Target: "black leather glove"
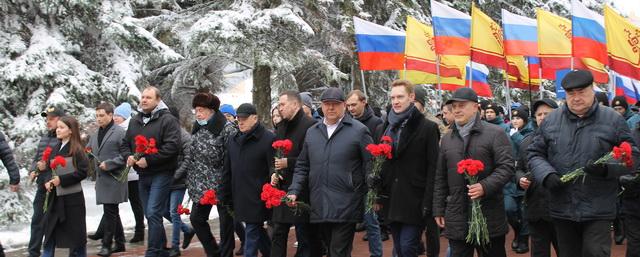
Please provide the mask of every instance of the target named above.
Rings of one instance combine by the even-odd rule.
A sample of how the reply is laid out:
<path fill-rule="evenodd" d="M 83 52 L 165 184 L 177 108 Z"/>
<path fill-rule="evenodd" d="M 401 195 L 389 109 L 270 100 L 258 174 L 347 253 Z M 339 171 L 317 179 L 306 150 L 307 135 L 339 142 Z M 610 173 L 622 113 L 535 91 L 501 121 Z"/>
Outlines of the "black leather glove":
<path fill-rule="evenodd" d="M 619 182 L 621 186 L 626 187 L 633 186 L 638 184 L 638 181 L 636 181 L 636 176 L 634 175 L 624 175 L 619 178 Z"/>
<path fill-rule="evenodd" d="M 585 173 L 592 176 L 599 177 L 603 178 L 607 176 L 608 172 L 608 169 L 606 163 L 601 164 L 597 164 L 592 161 L 588 161 L 587 164 L 584 169 Z"/>
<path fill-rule="evenodd" d="M 543 184 L 545 188 L 549 189 L 550 190 L 554 190 L 559 189 L 563 187 L 563 184 L 559 176 L 555 173 L 550 173 L 544 180 Z"/>

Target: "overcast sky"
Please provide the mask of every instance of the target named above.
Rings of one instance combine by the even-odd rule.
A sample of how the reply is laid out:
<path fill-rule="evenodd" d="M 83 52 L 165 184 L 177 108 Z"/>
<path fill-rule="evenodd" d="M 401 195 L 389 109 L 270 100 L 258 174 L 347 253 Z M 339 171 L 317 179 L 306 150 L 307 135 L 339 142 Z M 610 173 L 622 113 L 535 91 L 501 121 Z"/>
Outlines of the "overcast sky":
<path fill-rule="evenodd" d="M 638 0 L 611 0 L 613 3 L 616 9 L 617 10 L 626 15 L 631 16 L 639 17 L 640 15 L 640 1 Z"/>

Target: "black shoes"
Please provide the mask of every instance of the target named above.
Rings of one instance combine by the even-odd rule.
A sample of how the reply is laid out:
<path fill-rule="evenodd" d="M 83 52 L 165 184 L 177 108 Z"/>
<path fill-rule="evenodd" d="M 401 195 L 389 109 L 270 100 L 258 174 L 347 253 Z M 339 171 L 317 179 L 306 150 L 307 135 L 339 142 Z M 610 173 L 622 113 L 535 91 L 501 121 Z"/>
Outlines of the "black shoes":
<path fill-rule="evenodd" d="M 88 235 L 88 238 L 92 240 L 100 240 L 104 237 L 102 236 L 104 235 L 100 234 L 94 233 L 96 234 L 92 234 Z"/>
<path fill-rule="evenodd" d="M 181 255 L 180 250 L 176 248 L 173 248 L 169 250 L 169 257 L 176 257 Z"/>
<path fill-rule="evenodd" d="M 529 236 L 527 235 L 521 235 L 518 239 L 517 246 L 515 250 L 515 252 L 519 254 L 523 254 L 529 252 Z"/>
<path fill-rule="evenodd" d="M 110 248 L 110 247 L 103 246 L 99 252 L 97 254 L 98 256 L 107 257 L 111 256 L 112 252 Z"/>
<path fill-rule="evenodd" d="M 144 241 L 144 234 L 134 234 L 134 237 L 128 242 L 131 243 L 138 243 Z"/>
<path fill-rule="evenodd" d="M 244 255 L 244 247 L 242 244 L 239 249 L 235 252 L 235 256 L 240 256 Z"/>
<path fill-rule="evenodd" d="M 182 249 L 186 249 L 188 247 L 192 240 L 195 234 L 195 231 L 192 230 L 192 231 L 188 233 L 184 233 L 184 239 L 182 245 Z"/>

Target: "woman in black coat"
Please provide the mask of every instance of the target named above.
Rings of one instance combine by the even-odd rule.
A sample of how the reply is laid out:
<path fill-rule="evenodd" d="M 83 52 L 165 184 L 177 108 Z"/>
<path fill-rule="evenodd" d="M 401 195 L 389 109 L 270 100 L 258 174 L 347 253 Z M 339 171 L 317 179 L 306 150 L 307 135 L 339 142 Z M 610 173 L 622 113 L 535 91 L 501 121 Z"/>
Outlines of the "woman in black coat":
<path fill-rule="evenodd" d="M 56 136 L 62 142 L 52 149 L 49 163 L 57 156 L 62 156 L 66 161 L 66 166 L 56 168 L 56 175 L 44 185 L 49 193 L 48 207 L 45 211 L 45 224 L 44 228 L 45 238 L 43 257 L 53 256 L 56 248 L 70 248 L 69 256 L 86 256 L 86 212 L 83 192 L 80 183 L 87 175 L 89 164 L 80 139 L 80 131 L 78 122 L 74 117 L 64 116 L 57 123 Z"/>

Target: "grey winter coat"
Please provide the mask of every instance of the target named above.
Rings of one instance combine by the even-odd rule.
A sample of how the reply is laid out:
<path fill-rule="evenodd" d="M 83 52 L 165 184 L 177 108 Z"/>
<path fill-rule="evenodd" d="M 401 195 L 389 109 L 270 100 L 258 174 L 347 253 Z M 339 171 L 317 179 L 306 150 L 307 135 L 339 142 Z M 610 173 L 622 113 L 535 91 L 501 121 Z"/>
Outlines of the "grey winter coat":
<path fill-rule="evenodd" d="M 485 122 L 477 115 L 467 140 L 463 140 L 455 124 L 452 130 L 442 137 L 436 176 L 433 206 L 433 217 L 445 217 L 445 237 L 455 240 L 464 240 L 468 231 L 468 223 L 470 212 L 471 201 L 468 195 L 467 181 L 463 175 L 457 173 L 457 163 L 464 159 L 473 159 L 481 161 L 484 165 L 485 169 L 478 174 L 479 182 L 484 190 L 484 194 L 481 198 L 482 211 L 487 221 L 490 238 L 505 235 L 508 231 L 504 206 L 503 188 L 505 184 L 511 180 L 514 174 L 514 164 L 511 145 L 507 136 L 502 127 Z"/>
<path fill-rule="evenodd" d="M 569 111 L 566 105 L 555 110 L 546 117 L 528 150 L 529 154 L 529 166 L 537 183 L 542 184 L 549 174 L 554 173 L 560 176 L 586 165 L 589 160 L 595 161 L 612 150 L 612 148 L 626 141 L 634 145 L 633 150 L 634 163 L 637 163 L 638 152 L 628 126 L 623 117 L 610 108 L 600 106 L 596 101 L 588 112 L 583 117 L 579 117 Z M 616 201 L 618 186 L 617 178 L 621 175 L 629 172 L 625 167 L 611 163 L 608 167 L 608 175 L 603 178 L 586 175 L 584 183 L 580 180 L 574 183 L 570 183 L 559 189 L 550 191 L 552 196 L 549 200 L 550 216 L 554 218 L 579 222 L 593 220 L 613 220 L 616 215 Z"/>
<path fill-rule="evenodd" d="M 365 179 L 365 171 L 369 171 L 371 166 L 371 156 L 365 149 L 372 141 L 368 128 L 347 115 L 345 115 L 330 138 L 327 133 L 327 127 L 322 121 L 314 125 L 307 130 L 302 151 L 298 157 L 294 173 L 293 181 L 289 189 L 290 194 L 298 195 L 308 184 L 309 188 L 310 204 L 313 210 L 310 216 L 310 223 L 324 223 L 359 222 L 363 219 L 365 195 L 367 190 Z"/>
<path fill-rule="evenodd" d="M 98 145 L 98 132 L 90 136 L 87 146 L 91 148 L 93 153 L 101 162 L 105 162 L 107 170 L 103 170 L 99 168 L 100 162 L 94 159 L 93 161 L 96 174 L 96 182 L 95 186 L 96 192 L 96 204 L 114 204 L 126 202 L 128 198 L 128 184 L 117 181 L 114 176 L 118 177 L 125 167 L 125 161 L 120 154 L 119 150 L 126 132 L 123 128 L 114 124 L 108 130 L 102 140 L 102 144 Z"/>
<path fill-rule="evenodd" d="M 10 179 L 10 184 L 15 185 L 19 184 L 20 178 L 19 169 L 15 161 L 12 150 L 9 146 L 4 134 L 0 133 L 0 158 L 9 175 Z"/>

